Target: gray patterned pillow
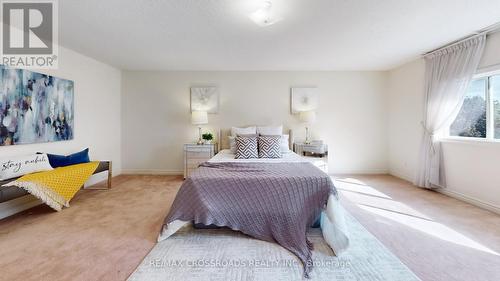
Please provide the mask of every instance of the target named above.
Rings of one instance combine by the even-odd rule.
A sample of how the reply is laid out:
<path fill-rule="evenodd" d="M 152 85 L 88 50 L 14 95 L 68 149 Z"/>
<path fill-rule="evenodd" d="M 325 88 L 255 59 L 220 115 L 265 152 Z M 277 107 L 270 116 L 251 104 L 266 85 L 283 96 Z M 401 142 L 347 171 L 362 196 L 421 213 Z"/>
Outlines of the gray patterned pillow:
<path fill-rule="evenodd" d="M 243 159 L 258 158 L 258 136 L 256 135 L 240 135 L 235 138 L 236 148 L 235 158 L 238 159 Z"/>
<path fill-rule="evenodd" d="M 282 157 L 282 153 L 281 146 L 282 138 L 281 134 L 276 136 L 259 136 L 258 143 L 258 157 L 261 158 L 280 158 Z"/>

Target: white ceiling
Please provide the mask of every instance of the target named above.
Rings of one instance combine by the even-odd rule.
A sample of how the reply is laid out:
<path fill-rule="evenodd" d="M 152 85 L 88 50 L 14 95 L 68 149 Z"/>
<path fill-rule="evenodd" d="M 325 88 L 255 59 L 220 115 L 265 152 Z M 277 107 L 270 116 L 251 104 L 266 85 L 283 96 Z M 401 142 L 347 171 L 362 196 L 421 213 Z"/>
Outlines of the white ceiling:
<path fill-rule="evenodd" d="M 387 70 L 413 59 L 423 53 L 500 21 L 500 0 L 273 0 L 273 8 L 284 20 L 271 26 L 259 27 L 248 18 L 249 14 L 258 8 L 258 0 L 60 0 L 59 5 L 59 44 L 123 69 L 134 70 Z"/>

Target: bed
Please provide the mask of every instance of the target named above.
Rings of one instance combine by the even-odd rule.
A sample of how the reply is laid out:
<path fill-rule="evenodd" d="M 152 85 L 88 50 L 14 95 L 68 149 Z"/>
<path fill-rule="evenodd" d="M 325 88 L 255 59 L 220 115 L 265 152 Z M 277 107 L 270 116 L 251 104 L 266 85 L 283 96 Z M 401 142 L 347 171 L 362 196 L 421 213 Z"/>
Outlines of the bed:
<path fill-rule="evenodd" d="M 306 278 L 312 269 L 312 253 L 313 245 L 307 240 L 306 231 L 315 221 L 319 219 L 325 240 L 337 255 L 348 247 L 349 241 L 342 208 L 339 203 L 339 197 L 330 177 L 308 161 L 291 151 L 284 153 L 282 158 L 272 159 L 235 159 L 234 154 L 230 151 L 227 137 L 230 133 L 226 130 L 222 130 L 220 136 L 220 152 L 207 162 L 201 164 L 182 185 L 164 222 L 158 241 L 165 240 L 186 224 L 192 223 L 207 225 L 225 226 L 261 240 L 278 243 L 298 257 L 304 265 L 304 274 Z M 293 134 L 288 130 L 289 136 L 289 148 L 293 142 Z"/>

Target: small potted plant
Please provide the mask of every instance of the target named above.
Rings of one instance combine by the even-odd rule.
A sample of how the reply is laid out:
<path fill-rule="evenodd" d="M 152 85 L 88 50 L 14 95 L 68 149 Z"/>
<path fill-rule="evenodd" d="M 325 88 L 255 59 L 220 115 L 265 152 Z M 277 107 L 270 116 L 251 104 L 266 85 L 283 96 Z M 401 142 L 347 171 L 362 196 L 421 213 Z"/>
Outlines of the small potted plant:
<path fill-rule="evenodd" d="M 202 139 L 203 139 L 205 144 L 210 144 L 212 142 L 213 138 L 213 137 L 212 133 L 206 133 L 202 134 Z"/>

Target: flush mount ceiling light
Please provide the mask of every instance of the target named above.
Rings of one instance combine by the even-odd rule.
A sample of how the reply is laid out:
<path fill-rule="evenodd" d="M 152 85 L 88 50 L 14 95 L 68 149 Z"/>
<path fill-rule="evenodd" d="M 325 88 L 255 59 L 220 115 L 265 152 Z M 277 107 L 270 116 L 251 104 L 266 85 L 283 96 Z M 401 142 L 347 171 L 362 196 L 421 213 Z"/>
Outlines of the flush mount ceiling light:
<path fill-rule="evenodd" d="M 271 1 L 267 1 L 263 2 L 262 7 L 255 11 L 249 15 L 249 18 L 253 21 L 258 25 L 262 27 L 269 26 L 281 21 L 281 18 L 280 18 L 274 14 L 273 14 Z"/>

